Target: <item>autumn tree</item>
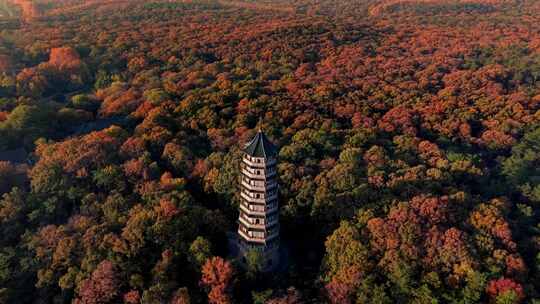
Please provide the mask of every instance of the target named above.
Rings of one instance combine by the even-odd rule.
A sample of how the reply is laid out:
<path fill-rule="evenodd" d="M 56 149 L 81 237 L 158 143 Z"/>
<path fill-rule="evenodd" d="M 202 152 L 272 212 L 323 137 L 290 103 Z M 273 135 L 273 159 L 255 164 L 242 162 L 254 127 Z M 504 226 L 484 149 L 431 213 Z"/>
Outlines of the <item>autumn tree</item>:
<path fill-rule="evenodd" d="M 208 298 L 209 303 L 216 304 L 227 304 L 232 303 L 231 292 L 233 273 L 233 269 L 231 263 L 219 257 L 214 257 L 208 259 L 202 268 L 202 275 L 201 284 L 209 289 Z"/>
<path fill-rule="evenodd" d="M 97 268 L 93 271 L 91 277 L 81 282 L 78 291 L 79 297 L 76 301 L 76 303 L 87 304 L 111 303 L 118 293 L 118 285 L 119 283 L 115 273 L 114 264 L 109 261 L 105 260 L 98 264 Z"/>
<path fill-rule="evenodd" d="M 367 261 L 368 253 L 365 247 L 360 241 L 360 237 L 357 230 L 349 222 L 343 221 L 340 226 L 325 242 L 326 250 L 326 254 L 324 262 L 325 272 L 326 287 L 330 300 L 335 303 L 351 303 L 351 296 L 354 292 L 355 288 L 359 285 L 363 274 L 367 271 L 369 266 Z"/>

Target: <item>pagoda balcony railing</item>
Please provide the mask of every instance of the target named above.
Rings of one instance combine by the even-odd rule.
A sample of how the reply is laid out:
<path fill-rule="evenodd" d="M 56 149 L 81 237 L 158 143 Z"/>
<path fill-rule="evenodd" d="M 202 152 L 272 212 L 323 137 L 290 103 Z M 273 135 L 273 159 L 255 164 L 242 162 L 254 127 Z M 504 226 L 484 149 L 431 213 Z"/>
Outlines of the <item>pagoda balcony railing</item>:
<path fill-rule="evenodd" d="M 261 197 L 260 198 L 256 198 L 251 196 L 244 192 L 241 192 L 241 197 L 245 199 L 246 201 L 256 203 L 260 203 L 264 204 L 268 201 L 271 201 L 277 199 L 277 193 L 267 196 L 261 195 Z"/>
<path fill-rule="evenodd" d="M 248 166 L 244 163 L 242 164 L 241 165 L 241 169 L 245 171 L 247 170 L 248 171 L 253 174 L 257 174 L 257 171 L 265 171 L 266 175 L 273 175 L 277 173 L 276 167 L 270 167 L 262 169 L 254 168 Z"/>
<path fill-rule="evenodd" d="M 243 162 L 247 165 L 251 167 L 260 168 L 264 168 L 273 166 L 276 164 L 276 160 L 275 159 L 271 159 L 267 160 L 264 162 L 254 162 L 249 160 L 245 158 L 243 158 Z"/>
<path fill-rule="evenodd" d="M 249 228 L 262 229 L 266 229 L 266 226 L 263 224 L 257 224 L 251 223 L 243 217 L 240 217 L 239 220 L 243 225 Z"/>
<path fill-rule="evenodd" d="M 260 236 L 250 235 L 249 231 L 248 234 L 240 229 L 239 228 L 238 232 L 242 238 L 252 242 L 262 243 L 265 244 L 266 242 L 271 240 L 277 237 L 279 237 L 279 229 L 274 229 L 276 230 L 271 232 L 273 233 L 264 233 Z"/>
<path fill-rule="evenodd" d="M 266 182 L 262 183 L 265 185 L 252 185 L 247 182 L 248 181 L 242 180 L 242 183 L 241 183 L 246 189 L 254 191 L 266 192 L 267 190 L 273 188 L 277 186 L 277 182 L 276 181 Z"/>
<path fill-rule="evenodd" d="M 266 174 L 258 174 L 250 172 L 251 171 L 245 168 L 241 171 L 243 172 L 241 173 L 250 178 L 259 179 L 263 179 L 267 180 L 275 177 L 276 176 L 276 172 L 275 171 L 269 172 L 267 170 Z"/>
<path fill-rule="evenodd" d="M 239 206 L 243 206 L 249 210 L 259 212 L 270 211 L 274 211 L 272 210 L 277 209 L 278 203 L 276 202 L 271 203 L 263 205 L 259 205 L 251 204 L 246 202 L 242 202 Z"/>
<path fill-rule="evenodd" d="M 250 215 L 255 215 L 264 216 L 268 213 L 272 213 L 278 209 L 278 204 L 276 203 L 260 208 L 256 208 L 253 206 L 250 207 L 248 204 L 241 203 L 243 204 L 240 204 L 240 208 L 245 212 Z"/>
<path fill-rule="evenodd" d="M 260 229 L 267 229 L 267 227 L 270 227 L 278 223 L 278 218 L 273 219 L 269 221 L 261 220 L 263 221 L 257 224 L 253 219 L 247 218 L 241 215 L 239 219 L 242 224 L 249 228 Z"/>
<path fill-rule="evenodd" d="M 238 232 L 241 237 L 246 240 L 252 242 L 260 243 L 265 244 L 266 240 L 263 238 L 256 237 L 252 237 L 248 236 L 248 234 L 243 231 L 239 229 Z"/>

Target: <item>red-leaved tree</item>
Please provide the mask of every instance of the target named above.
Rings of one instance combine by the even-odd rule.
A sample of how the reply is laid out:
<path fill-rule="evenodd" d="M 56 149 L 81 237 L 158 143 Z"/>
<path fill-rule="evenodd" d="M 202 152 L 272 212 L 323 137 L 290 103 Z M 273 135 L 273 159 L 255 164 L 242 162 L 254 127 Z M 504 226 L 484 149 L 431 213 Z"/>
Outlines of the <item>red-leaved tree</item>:
<path fill-rule="evenodd" d="M 219 257 L 212 257 L 214 258 L 209 258 L 203 266 L 202 271 L 202 277 L 201 284 L 209 288 L 208 300 L 210 304 L 227 304 L 232 303 L 230 292 L 233 275 L 233 269 L 231 263 Z"/>
<path fill-rule="evenodd" d="M 107 260 L 103 260 L 92 273 L 91 277 L 81 282 L 79 290 L 79 299 L 75 300 L 75 304 L 102 304 L 109 303 L 114 299 L 117 294 L 117 286 L 118 282 L 116 277 L 113 263 Z"/>

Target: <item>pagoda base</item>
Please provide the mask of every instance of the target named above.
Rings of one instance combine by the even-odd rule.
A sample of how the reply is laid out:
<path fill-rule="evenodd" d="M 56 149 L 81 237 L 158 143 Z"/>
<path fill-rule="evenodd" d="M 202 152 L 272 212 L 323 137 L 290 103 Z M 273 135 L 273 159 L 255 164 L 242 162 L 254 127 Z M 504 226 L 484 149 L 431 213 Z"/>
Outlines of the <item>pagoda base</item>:
<path fill-rule="evenodd" d="M 277 271 L 279 272 L 286 271 L 288 267 L 287 268 L 288 255 L 285 249 L 279 244 L 265 250 L 265 245 L 254 245 L 246 244 L 246 241 L 239 237 L 237 233 L 230 232 L 227 233 L 229 248 L 229 253 L 230 257 L 235 259 L 240 267 L 247 269 L 248 267 L 246 256 L 251 250 L 261 254 L 260 269 L 261 272 L 273 272 Z"/>

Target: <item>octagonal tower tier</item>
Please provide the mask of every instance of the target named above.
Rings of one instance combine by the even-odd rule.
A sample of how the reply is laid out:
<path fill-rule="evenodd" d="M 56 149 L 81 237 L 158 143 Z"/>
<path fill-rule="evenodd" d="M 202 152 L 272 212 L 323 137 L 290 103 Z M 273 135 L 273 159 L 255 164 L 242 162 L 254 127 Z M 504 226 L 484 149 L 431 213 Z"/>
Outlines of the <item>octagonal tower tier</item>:
<path fill-rule="evenodd" d="M 276 158 L 277 150 L 260 129 L 255 136 L 244 148 L 244 154 L 241 165 L 242 176 L 241 181 L 241 197 L 239 221 L 238 238 L 240 253 L 244 262 L 247 253 L 251 250 L 257 251 L 262 255 L 263 270 L 269 271 L 279 264 L 279 224 L 278 201 L 278 189 L 276 167 L 277 162 Z"/>

